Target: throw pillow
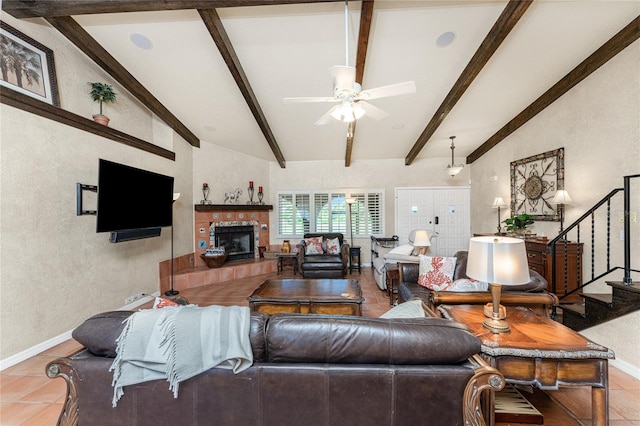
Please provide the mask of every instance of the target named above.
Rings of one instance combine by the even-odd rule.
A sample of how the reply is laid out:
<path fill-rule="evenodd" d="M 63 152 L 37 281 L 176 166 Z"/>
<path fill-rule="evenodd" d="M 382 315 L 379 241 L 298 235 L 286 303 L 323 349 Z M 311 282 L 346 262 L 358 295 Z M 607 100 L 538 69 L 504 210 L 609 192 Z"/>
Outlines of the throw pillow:
<path fill-rule="evenodd" d="M 412 252 L 414 247 L 413 246 L 409 244 L 404 244 L 406 245 L 401 245 L 394 248 L 387 253 L 388 254 L 392 255 L 393 254 L 407 255 L 411 255 Z"/>
<path fill-rule="evenodd" d="M 452 278 L 454 273 L 456 262 L 456 257 L 433 257 L 420 255 L 418 284 L 429 289 L 437 291 L 444 291 L 448 289 L 452 283 Z"/>
<path fill-rule="evenodd" d="M 322 254 L 324 253 L 322 245 L 322 237 L 313 237 L 304 239 L 305 245 L 305 255 L 318 254 Z"/>
<path fill-rule="evenodd" d="M 340 242 L 338 237 L 337 237 L 333 239 L 327 239 L 326 242 L 327 254 L 339 254 L 340 252 Z"/>
<path fill-rule="evenodd" d="M 153 309 L 158 309 L 163 308 L 169 306 L 179 306 L 179 304 L 171 300 L 158 297 L 156 297 L 153 305 Z"/>
<path fill-rule="evenodd" d="M 488 291 L 488 283 L 467 278 L 461 278 L 454 281 L 447 291 L 461 292 Z"/>
<path fill-rule="evenodd" d="M 417 299 L 416 300 L 412 300 L 399 304 L 393 308 L 381 315 L 380 318 L 412 318 L 427 317 L 422 306 L 422 301 Z"/>

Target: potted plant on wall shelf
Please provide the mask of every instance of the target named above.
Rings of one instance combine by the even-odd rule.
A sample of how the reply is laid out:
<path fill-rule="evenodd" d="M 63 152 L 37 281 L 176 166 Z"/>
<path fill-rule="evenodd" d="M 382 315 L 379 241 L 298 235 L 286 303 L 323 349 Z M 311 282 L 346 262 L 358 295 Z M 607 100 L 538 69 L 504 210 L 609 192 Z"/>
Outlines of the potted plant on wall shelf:
<path fill-rule="evenodd" d="M 110 120 L 107 116 L 103 115 L 103 103 L 116 102 L 116 94 L 113 90 L 112 86 L 105 83 L 101 83 L 97 82 L 92 83 L 88 83 L 91 87 L 90 95 L 94 101 L 99 102 L 100 108 L 100 113 L 92 116 L 95 122 L 108 126 L 109 120 Z"/>
<path fill-rule="evenodd" d="M 528 214 L 524 213 L 519 215 L 513 216 L 504 220 L 503 223 L 505 223 L 507 232 L 520 236 L 524 236 L 526 233 L 526 228 L 534 223 L 533 217 Z"/>

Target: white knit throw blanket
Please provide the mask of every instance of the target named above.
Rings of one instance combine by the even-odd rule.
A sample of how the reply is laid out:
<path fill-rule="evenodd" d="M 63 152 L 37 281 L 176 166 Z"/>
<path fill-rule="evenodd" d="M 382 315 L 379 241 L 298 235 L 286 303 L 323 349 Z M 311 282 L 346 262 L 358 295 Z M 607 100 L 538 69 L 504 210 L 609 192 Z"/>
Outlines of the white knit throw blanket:
<path fill-rule="evenodd" d="M 173 391 L 175 399 L 178 395 L 179 383 L 214 367 L 233 370 L 236 374 L 251 366 L 253 361 L 249 337 L 250 319 L 248 307 L 234 306 L 227 307 L 219 306 L 200 307 L 189 305 L 159 309 L 139 311 L 131 315 L 125 322 L 125 327 L 117 341 L 116 357 L 109 371 L 113 371 L 113 380 L 114 392 L 112 404 L 116 407 L 118 401 L 124 393 L 123 387 L 152 380 L 165 379 L 169 382 L 169 389 Z"/>

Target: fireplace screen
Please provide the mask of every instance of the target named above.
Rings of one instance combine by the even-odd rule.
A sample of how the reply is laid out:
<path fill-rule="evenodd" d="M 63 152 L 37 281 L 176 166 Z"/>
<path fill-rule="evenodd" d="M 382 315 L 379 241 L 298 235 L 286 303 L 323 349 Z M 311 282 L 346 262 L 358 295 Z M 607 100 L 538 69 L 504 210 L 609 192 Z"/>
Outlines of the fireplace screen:
<path fill-rule="evenodd" d="M 228 255 L 227 261 L 242 259 L 254 258 L 254 231 L 253 226 L 229 226 L 227 227 L 215 227 L 215 245 L 218 247 L 224 247 L 225 251 Z"/>

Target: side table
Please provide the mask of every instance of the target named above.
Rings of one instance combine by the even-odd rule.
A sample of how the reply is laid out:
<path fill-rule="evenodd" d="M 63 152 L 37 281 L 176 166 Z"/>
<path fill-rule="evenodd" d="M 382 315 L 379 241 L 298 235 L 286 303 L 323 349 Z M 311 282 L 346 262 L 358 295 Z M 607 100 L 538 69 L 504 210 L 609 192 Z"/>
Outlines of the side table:
<path fill-rule="evenodd" d="M 510 333 L 502 334 L 493 334 L 481 325 L 485 317 L 482 305 L 441 305 L 438 309 L 443 316 L 466 325 L 481 340 L 481 352 L 484 359 L 503 374 L 507 382 L 519 384 L 534 385 L 543 390 L 548 389 L 554 390 L 561 386 L 591 386 L 593 425 L 604 426 L 609 423 L 608 396 L 608 359 L 614 358 L 613 351 L 595 343 L 556 321 L 537 315 L 528 309 L 520 307 L 506 307 L 506 319 L 511 329 Z M 485 412 L 491 416 L 489 424 L 493 424 L 493 394 L 488 399 L 488 408 Z"/>
<path fill-rule="evenodd" d="M 352 273 L 356 269 L 360 275 L 361 271 L 361 246 L 349 246 L 349 272 Z M 354 263 L 354 258 L 358 259 L 355 265 Z"/>
<path fill-rule="evenodd" d="M 298 271 L 297 253 L 276 253 L 276 258 L 278 259 L 277 268 L 278 274 L 282 273 L 285 266 L 292 266 L 293 268 L 294 275 L 296 275 Z M 288 261 L 285 263 L 285 259 Z"/>
<path fill-rule="evenodd" d="M 395 305 L 397 300 L 398 289 L 399 283 L 399 270 L 397 264 L 387 264 L 386 267 L 387 268 L 386 275 L 386 281 L 387 293 L 390 301 L 390 305 Z"/>

